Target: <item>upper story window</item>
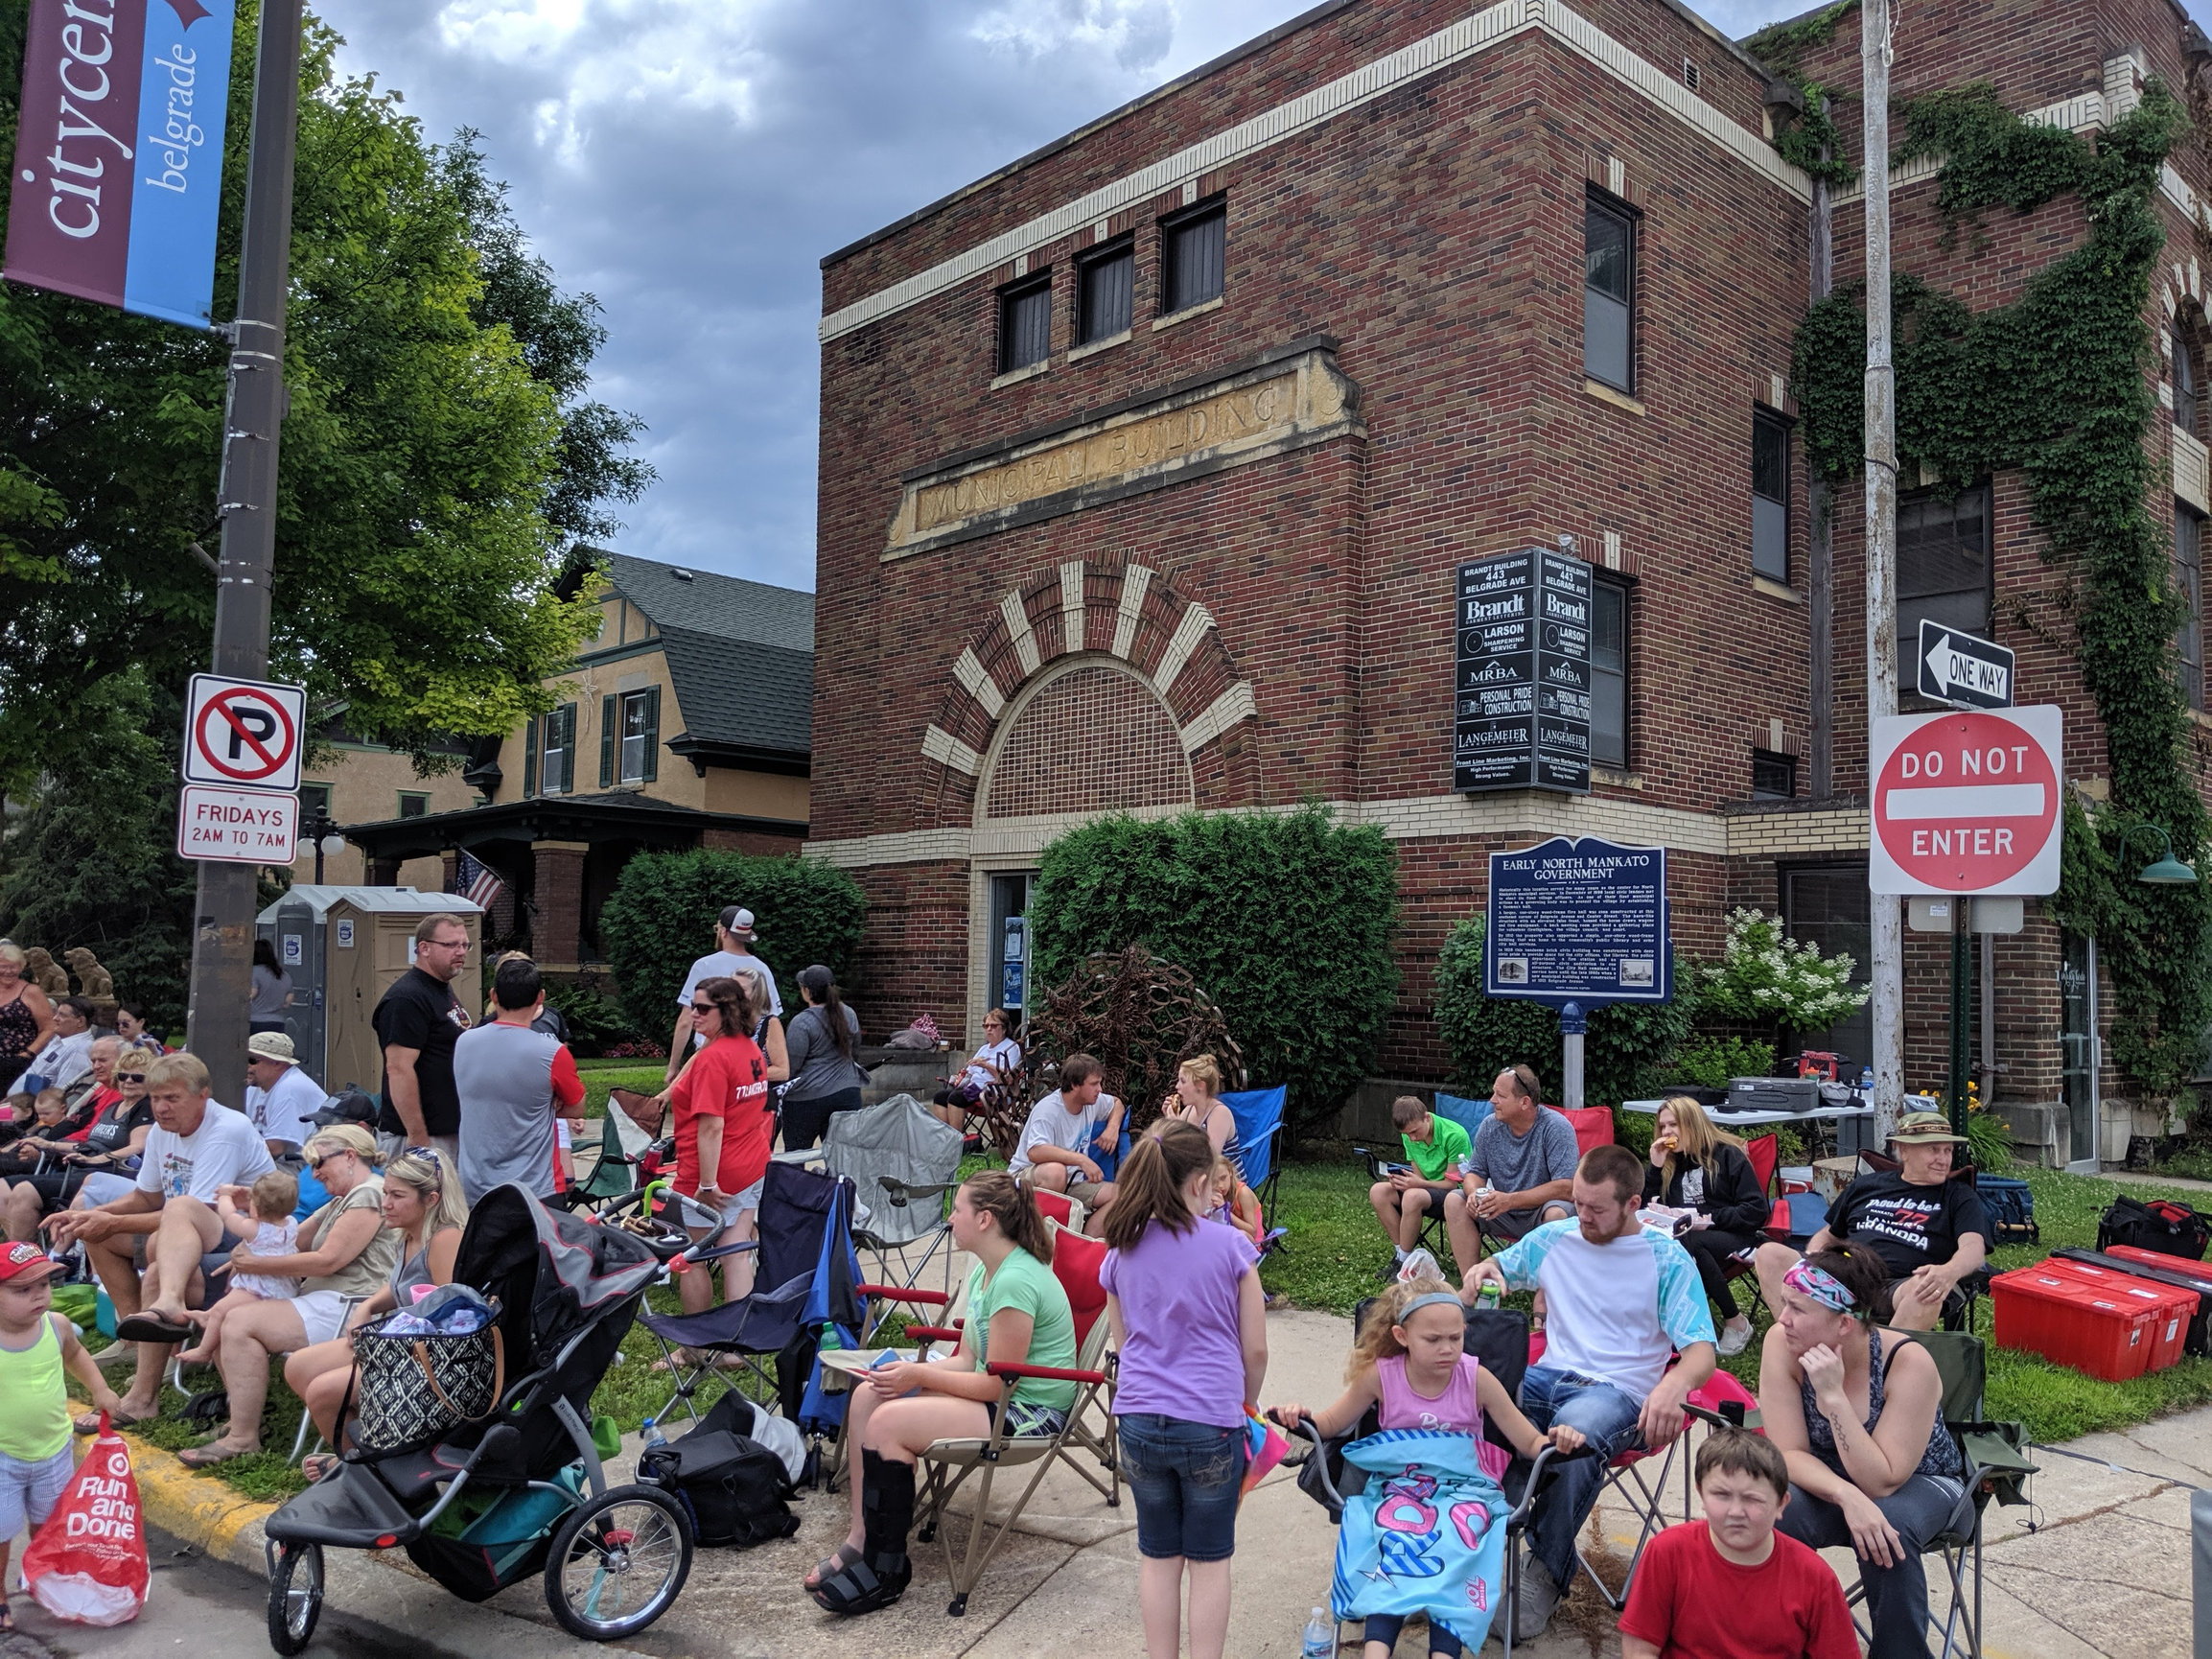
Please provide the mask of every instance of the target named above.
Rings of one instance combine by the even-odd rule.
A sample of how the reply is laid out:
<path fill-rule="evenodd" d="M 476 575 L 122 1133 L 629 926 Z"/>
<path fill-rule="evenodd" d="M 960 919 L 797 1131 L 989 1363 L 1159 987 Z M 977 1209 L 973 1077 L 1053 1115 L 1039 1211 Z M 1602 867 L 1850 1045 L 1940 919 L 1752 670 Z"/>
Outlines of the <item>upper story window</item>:
<path fill-rule="evenodd" d="M 1225 287 L 1225 203 L 1216 199 L 1162 222 L 1162 312 L 1171 315 L 1221 297 Z"/>
<path fill-rule="evenodd" d="M 1080 346 L 1114 338 L 1130 330 L 1133 313 L 1134 241 L 1126 237 L 1078 263 L 1076 343 Z"/>
<path fill-rule="evenodd" d="M 1932 489 L 1899 496 L 1897 524 L 1897 613 L 1900 688 L 1918 685 L 1916 663 L 1921 619 L 1926 619 L 1982 638 L 1990 637 L 1992 579 L 1991 486 L 1985 481 L 1947 501 Z"/>
<path fill-rule="evenodd" d="M 429 816 L 431 797 L 428 793 L 414 792 L 400 792 L 398 796 L 398 818 L 405 819 Z"/>
<path fill-rule="evenodd" d="M 2177 675 L 2190 708 L 2200 710 L 2205 707 L 2205 681 L 2203 652 L 2203 607 L 2201 555 L 2203 519 L 2191 508 L 2177 502 L 2175 512 L 2175 547 L 2177 593 L 2186 610 L 2177 634 Z"/>
<path fill-rule="evenodd" d="M 600 759 L 600 787 L 656 782 L 660 713 L 660 689 L 655 687 L 626 692 L 606 694 L 603 699 Z"/>
<path fill-rule="evenodd" d="M 1797 757 L 1755 747 L 1751 752 L 1751 794 L 1754 799 L 1790 799 L 1796 796 Z"/>
<path fill-rule="evenodd" d="M 1755 574 L 1786 586 L 1789 578 L 1789 522 L 1790 432 L 1784 422 L 1764 413 L 1755 413 L 1752 453 L 1753 535 L 1752 564 Z"/>
<path fill-rule="evenodd" d="M 1585 375 L 1624 392 L 1633 392 L 1634 219 L 1626 209 L 1594 194 L 1585 200 Z"/>
<path fill-rule="evenodd" d="M 1049 357 L 1051 348 L 1051 278 L 1048 272 L 1002 292 L 999 297 L 998 339 L 998 372 L 1007 373 L 1041 362 Z"/>
<path fill-rule="evenodd" d="M 1624 585 L 1600 578 L 1593 579 L 1593 621 L 1590 653 L 1591 686 L 1591 757 L 1593 763 L 1625 769 L 1627 762 L 1628 594 Z"/>
<path fill-rule="evenodd" d="M 574 786 L 573 770 L 576 720 L 576 704 L 569 703 L 556 708 L 538 722 L 542 732 L 542 748 L 537 752 L 538 794 L 549 796 L 571 792 Z"/>
<path fill-rule="evenodd" d="M 2195 436 L 2199 432 L 2199 410 L 2200 399 L 2200 371 L 2197 362 L 2197 343 L 2187 332 L 2177 332 L 2173 356 L 2174 426 Z"/>
<path fill-rule="evenodd" d="M 299 818 L 303 824 L 330 818 L 333 788 L 330 783 L 301 783 L 299 794 Z"/>

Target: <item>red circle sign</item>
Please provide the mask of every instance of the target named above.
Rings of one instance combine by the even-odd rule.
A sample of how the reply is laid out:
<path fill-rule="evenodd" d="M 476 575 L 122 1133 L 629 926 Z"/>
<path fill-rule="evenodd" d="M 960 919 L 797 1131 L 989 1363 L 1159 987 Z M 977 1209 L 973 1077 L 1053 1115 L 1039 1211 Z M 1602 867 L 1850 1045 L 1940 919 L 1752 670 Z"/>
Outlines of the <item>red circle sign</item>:
<path fill-rule="evenodd" d="M 277 776 L 287 768 L 297 740 L 292 719 L 281 701 L 250 688 L 230 688 L 212 698 L 203 706 L 194 731 L 194 742 L 202 759 L 227 777 L 246 783 Z"/>
<path fill-rule="evenodd" d="M 1875 784 L 1873 825 L 1884 850 L 1903 872 L 1930 892 L 1979 892 L 2012 879 L 2035 860 L 2054 832 L 2061 803 L 2057 775 L 2041 744 L 2014 722 L 1988 713 L 1965 713 L 1921 725 L 1891 754 Z"/>

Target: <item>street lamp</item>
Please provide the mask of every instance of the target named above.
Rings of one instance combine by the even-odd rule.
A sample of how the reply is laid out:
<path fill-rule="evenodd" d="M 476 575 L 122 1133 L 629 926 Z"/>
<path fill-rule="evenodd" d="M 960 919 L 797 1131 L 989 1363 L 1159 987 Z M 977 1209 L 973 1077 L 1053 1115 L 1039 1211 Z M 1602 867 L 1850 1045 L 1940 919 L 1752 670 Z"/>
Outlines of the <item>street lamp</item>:
<path fill-rule="evenodd" d="M 2162 855 L 2139 871 L 2137 878 L 2141 883 L 2156 885 L 2192 885 L 2199 881 L 2198 874 L 2191 866 L 2173 857 L 2170 833 L 2158 826 L 2145 823 L 2132 826 L 2123 836 L 2121 853 L 2124 861 L 2129 844 L 2138 832 L 2148 831 L 2156 836 L 2161 844 Z"/>
<path fill-rule="evenodd" d="M 324 882 L 324 860 L 326 855 L 334 856 L 344 850 L 346 844 L 342 836 L 336 832 L 338 827 L 331 817 L 322 800 L 318 799 L 310 815 L 300 826 L 300 835 L 312 841 L 314 851 L 314 883 L 319 886 Z"/>

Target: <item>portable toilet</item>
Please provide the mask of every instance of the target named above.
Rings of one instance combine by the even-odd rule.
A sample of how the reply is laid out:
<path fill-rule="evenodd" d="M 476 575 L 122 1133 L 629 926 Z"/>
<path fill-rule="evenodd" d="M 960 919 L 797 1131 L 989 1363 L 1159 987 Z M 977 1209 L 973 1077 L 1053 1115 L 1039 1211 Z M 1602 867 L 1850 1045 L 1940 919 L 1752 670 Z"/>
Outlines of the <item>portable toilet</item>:
<path fill-rule="evenodd" d="M 443 912 L 460 917 L 468 927 L 472 955 L 455 989 L 474 1019 L 482 937 L 482 908 L 461 896 L 399 887 L 296 884 L 257 917 L 257 936 L 268 940 L 292 985 L 285 1012 L 285 1029 L 305 1070 L 328 1093 L 356 1083 L 373 1095 L 381 1087 L 382 1057 L 370 1016 L 382 995 L 412 964 L 414 931 L 426 916 Z"/>

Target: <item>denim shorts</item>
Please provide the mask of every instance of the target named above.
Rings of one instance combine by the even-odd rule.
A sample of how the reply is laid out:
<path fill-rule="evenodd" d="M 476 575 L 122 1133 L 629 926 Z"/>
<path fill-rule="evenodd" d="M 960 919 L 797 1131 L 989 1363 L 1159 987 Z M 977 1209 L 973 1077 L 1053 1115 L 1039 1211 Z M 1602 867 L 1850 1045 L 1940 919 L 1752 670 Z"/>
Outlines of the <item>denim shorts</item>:
<path fill-rule="evenodd" d="M 1121 1463 L 1135 1501 L 1139 1554 L 1152 1558 L 1208 1562 L 1227 1559 L 1233 1554 L 1236 1513 L 1248 1455 L 1245 1430 L 1222 1428 L 1158 1414 L 1133 1414 L 1117 1417 Z"/>

